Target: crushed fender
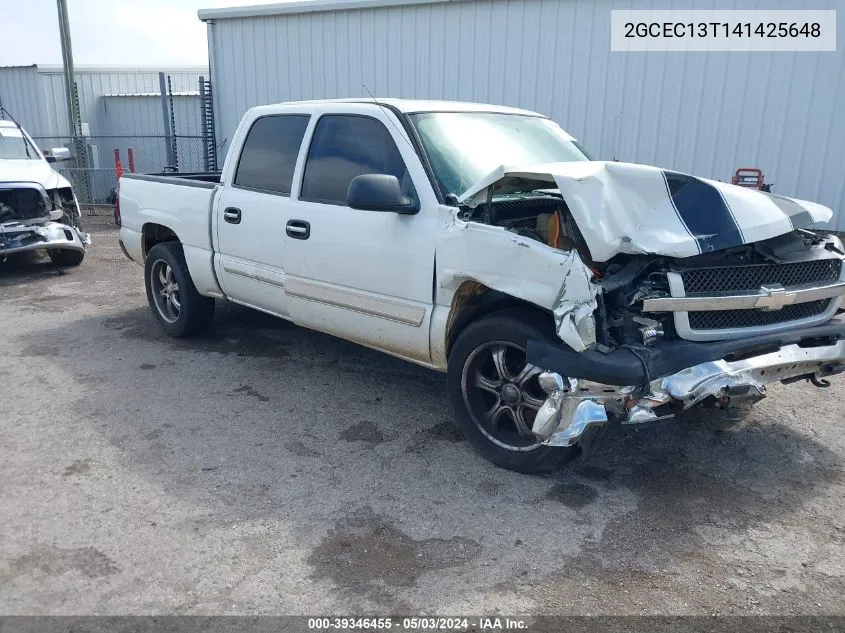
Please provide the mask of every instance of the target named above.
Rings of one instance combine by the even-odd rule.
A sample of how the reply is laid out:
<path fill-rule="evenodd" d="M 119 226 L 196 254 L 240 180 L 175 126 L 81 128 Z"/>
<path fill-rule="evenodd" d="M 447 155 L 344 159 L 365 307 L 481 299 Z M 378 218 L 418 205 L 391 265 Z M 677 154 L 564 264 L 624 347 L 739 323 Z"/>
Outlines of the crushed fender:
<path fill-rule="evenodd" d="M 462 283 L 471 281 L 551 311 L 554 315 L 558 336 L 574 350 L 581 352 L 596 341 L 594 311 L 597 307 L 596 298 L 600 288 L 591 281 L 592 272 L 583 262 L 576 250 L 566 251 L 557 249 L 499 227 L 473 222 L 466 222 L 455 218 L 437 245 L 437 304 L 448 306 Z"/>

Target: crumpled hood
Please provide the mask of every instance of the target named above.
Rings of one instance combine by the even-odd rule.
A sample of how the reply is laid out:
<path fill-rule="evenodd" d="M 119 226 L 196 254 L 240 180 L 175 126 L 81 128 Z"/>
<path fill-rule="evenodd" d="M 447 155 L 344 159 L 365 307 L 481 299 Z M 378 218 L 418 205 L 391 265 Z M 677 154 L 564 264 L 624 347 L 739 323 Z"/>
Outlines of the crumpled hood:
<path fill-rule="evenodd" d="M 523 191 L 529 188 L 558 188 L 585 239 L 594 261 L 606 261 L 619 253 L 638 254 L 648 253 L 674 257 L 688 257 L 769 239 L 816 223 L 830 221 L 833 211 L 822 205 L 640 164 L 597 161 L 581 161 L 527 166 L 501 166 L 482 178 L 461 195 L 459 202 L 472 207 L 484 202 L 488 187 L 493 186 L 494 194 Z"/>
<path fill-rule="evenodd" d="M 53 169 L 51 165 L 42 159 L 22 160 L 0 159 L 0 182 L 32 182 L 40 184 L 43 188 L 48 190 L 57 188 L 70 187 L 70 183 L 66 179 Z"/>

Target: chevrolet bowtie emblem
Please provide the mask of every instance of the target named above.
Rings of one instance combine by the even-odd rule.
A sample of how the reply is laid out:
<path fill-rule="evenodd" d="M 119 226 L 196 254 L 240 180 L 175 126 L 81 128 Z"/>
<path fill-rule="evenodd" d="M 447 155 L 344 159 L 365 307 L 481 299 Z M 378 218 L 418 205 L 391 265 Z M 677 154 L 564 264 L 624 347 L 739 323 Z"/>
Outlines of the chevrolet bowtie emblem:
<path fill-rule="evenodd" d="M 764 286 L 760 289 L 763 296 L 758 299 L 755 307 L 760 309 L 769 310 L 781 310 L 784 306 L 793 304 L 797 295 L 793 292 L 788 291 L 782 286 L 778 285 L 776 286 Z"/>

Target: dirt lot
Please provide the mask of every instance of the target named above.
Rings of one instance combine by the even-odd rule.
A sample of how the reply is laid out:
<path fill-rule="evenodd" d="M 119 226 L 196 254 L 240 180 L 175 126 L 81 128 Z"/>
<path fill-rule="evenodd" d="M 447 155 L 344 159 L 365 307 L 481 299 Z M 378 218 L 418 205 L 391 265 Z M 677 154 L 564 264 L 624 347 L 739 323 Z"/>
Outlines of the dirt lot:
<path fill-rule="evenodd" d="M 0 267 L 0 403 L 0 612 L 8 614 L 249 613 L 389 613 L 746 614 L 845 614 L 845 379 L 824 391 L 801 385 L 776 388 L 744 425 L 723 431 L 708 414 L 639 432 L 612 428 L 597 438 L 589 455 L 553 477 L 529 477 L 498 469 L 475 455 L 452 429 L 442 375 L 243 309 L 220 305 L 214 336 L 192 341 L 166 340 L 148 312 L 140 268 L 121 256 L 113 228 L 95 229 L 94 246 L 82 266 L 59 276 L 47 260 Z"/>

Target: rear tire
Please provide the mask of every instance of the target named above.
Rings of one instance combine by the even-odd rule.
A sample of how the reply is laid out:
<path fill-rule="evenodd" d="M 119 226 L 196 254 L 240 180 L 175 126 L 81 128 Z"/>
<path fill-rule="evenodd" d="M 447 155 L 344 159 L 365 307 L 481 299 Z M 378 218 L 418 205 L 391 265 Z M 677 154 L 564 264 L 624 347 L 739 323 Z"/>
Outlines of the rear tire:
<path fill-rule="evenodd" d="M 580 454 L 580 447 L 550 447 L 541 444 L 529 433 L 534 415 L 546 397 L 536 380 L 541 370 L 525 363 L 526 341 L 534 339 L 553 341 L 554 336 L 548 323 L 538 315 L 527 310 L 516 309 L 489 314 L 470 324 L 459 334 L 448 356 L 447 386 L 457 426 L 472 445 L 485 457 L 499 466 L 523 473 L 536 473 L 557 470 Z"/>
<path fill-rule="evenodd" d="M 77 266 L 81 264 L 85 255 L 85 251 L 83 251 L 72 249 L 51 249 L 49 253 L 52 263 L 61 266 Z"/>
<path fill-rule="evenodd" d="M 168 335 L 176 338 L 185 337 L 201 333 L 208 329 L 213 319 L 215 304 L 213 298 L 205 297 L 199 294 L 190 276 L 181 245 L 177 242 L 167 242 L 157 244 L 151 248 L 147 255 L 145 263 L 145 283 L 148 301 L 151 311 Z"/>

